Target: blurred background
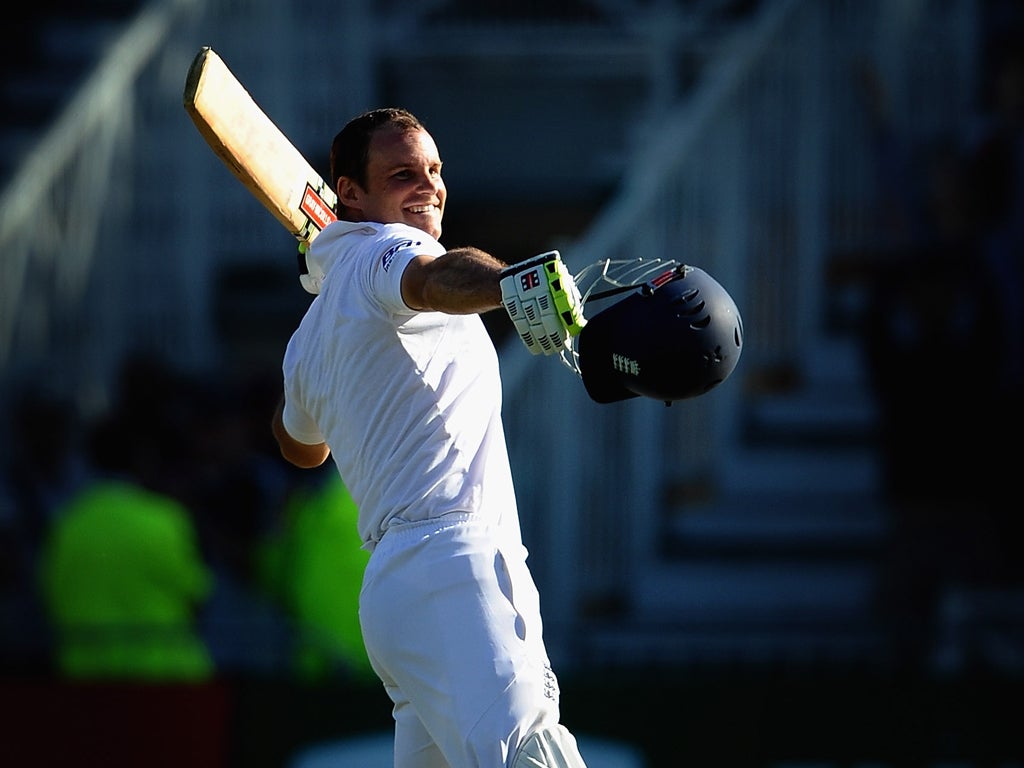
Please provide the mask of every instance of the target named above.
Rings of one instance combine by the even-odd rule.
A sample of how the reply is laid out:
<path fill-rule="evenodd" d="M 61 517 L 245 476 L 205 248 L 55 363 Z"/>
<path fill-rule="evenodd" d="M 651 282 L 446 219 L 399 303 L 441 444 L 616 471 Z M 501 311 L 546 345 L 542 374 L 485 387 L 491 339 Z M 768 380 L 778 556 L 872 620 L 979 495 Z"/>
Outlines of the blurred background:
<path fill-rule="evenodd" d="M 295 277 L 295 243 L 214 157 L 181 107 L 185 74 L 200 46 L 211 45 L 321 174 L 332 137 L 359 110 L 395 103 L 416 112 L 439 143 L 449 192 L 444 243 L 479 245 L 510 263 L 556 247 L 575 273 L 600 259 L 672 258 L 707 269 L 736 299 L 746 328 L 742 358 L 730 380 L 696 401 L 593 404 L 571 370 L 528 355 L 500 312 L 484 317 L 502 358 L 506 424 L 523 523 L 568 727 L 631 750 L 616 766 L 1022 765 L 1019 703 L 1024 665 L 1024 532 L 1016 505 L 1024 347 L 1024 8 L 1009 0 L 360 0 L 319 3 L 264 0 L 59 0 L 27 7 L 3 28 L 0 145 L 0 713 L 8 765 L 103 764 L 310 768 L 310 749 L 389 728 L 390 703 L 366 669 L 353 613 L 363 559 L 353 542 L 352 502 L 331 469 L 300 473 L 279 460 L 269 432 L 284 345 L 309 300 Z"/>

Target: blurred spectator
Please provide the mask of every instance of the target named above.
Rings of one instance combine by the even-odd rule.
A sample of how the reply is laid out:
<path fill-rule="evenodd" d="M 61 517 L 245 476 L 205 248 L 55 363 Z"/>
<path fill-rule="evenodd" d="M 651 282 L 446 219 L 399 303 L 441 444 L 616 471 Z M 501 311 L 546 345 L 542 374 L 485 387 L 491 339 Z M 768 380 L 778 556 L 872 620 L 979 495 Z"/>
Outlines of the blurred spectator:
<path fill-rule="evenodd" d="M 972 414 L 990 389 L 998 353 L 998 333 L 993 332 L 992 319 L 986 316 L 991 306 L 991 286 L 980 266 L 979 247 L 965 212 L 969 209 L 964 160 L 953 146 L 943 143 L 931 148 L 923 175 L 927 185 L 924 209 L 930 213 L 929 234 L 877 260 L 871 281 L 870 300 L 863 330 L 869 377 L 880 412 L 884 486 L 891 499 L 950 498 L 972 490 L 972 477 L 982 457 L 978 452 L 957 451 L 957 446 L 975 444 L 980 426 Z M 956 402 L 954 428 L 943 415 L 945 407 Z"/>
<path fill-rule="evenodd" d="M 363 549 L 357 530 L 357 509 L 336 469 L 332 465 L 317 471 L 314 483 L 296 490 L 289 502 L 281 533 L 266 542 L 263 554 L 263 577 L 266 588 L 285 609 L 296 626 L 295 671 L 304 680 L 321 680 L 333 676 L 348 676 L 365 680 L 375 680 L 363 643 L 358 612 L 358 597 L 369 552 Z"/>
<path fill-rule="evenodd" d="M 221 578 L 252 586 L 257 575 L 254 557 L 259 541 L 279 524 L 288 495 L 298 474 L 282 461 L 266 423 L 266 412 L 273 411 L 280 388 L 280 372 L 275 369 L 273 378 L 268 381 L 258 373 L 238 381 L 211 377 L 195 395 L 196 406 L 191 429 L 194 495 L 191 505 L 195 512 L 207 559 Z"/>
<path fill-rule="evenodd" d="M 179 382 L 157 363 L 135 359 L 125 362 L 115 410 L 92 429 L 88 448 L 97 476 L 60 507 L 44 541 L 39 576 L 46 607 L 56 635 L 56 657 L 60 672 L 73 678 L 133 678 L 194 681 L 209 678 L 214 672 L 210 656 L 197 630 L 197 616 L 211 592 L 214 580 L 200 553 L 191 512 L 174 493 L 189 489 L 182 458 L 185 448 Z"/>
<path fill-rule="evenodd" d="M 78 411 L 70 401 L 37 385 L 25 389 L 14 404 L 9 449 L 10 454 L 4 480 L 8 502 L 14 511 L 11 515 L 18 542 L 15 561 L 4 561 L 3 568 L 17 571 L 17 578 L 27 584 L 31 583 L 35 559 L 45 532 L 55 518 L 58 508 L 84 483 L 87 473 L 85 463 L 81 455 L 80 432 L 81 426 Z"/>
<path fill-rule="evenodd" d="M 77 408 L 67 399 L 34 382 L 14 397 L 4 465 L 0 474 L 0 619 L 3 625 L 4 659 L 20 666 L 22 672 L 29 667 L 47 668 L 50 661 L 46 652 L 47 626 L 37 591 L 36 570 L 42 542 L 63 504 L 86 482 L 87 470 L 81 455 L 81 424 Z"/>
<path fill-rule="evenodd" d="M 1021 397 L 1024 392 L 1024 45 L 1019 38 L 1014 38 L 995 51 L 994 71 L 986 91 L 987 103 L 978 129 L 969 141 L 969 191 L 978 225 L 983 268 L 993 287 L 993 321 L 1002 343 L 993 376 L 993 388 L 1000 409 L 1013 418 L 1012 426 L 1020 426 Z"/>
<path fill-rule="evenodd" d="M 281 672 L 289 664 L 289 622 L 281 605 L 269 596 L 260 580 L 259 548 L 262 541 L 282 524 L 286 501 L 299 473 L 281 460 L 267 424 L 266 413 L 274 407 L 280 391 L 280 371 L 275 367 L 272 372 L 254 372 L 237 379 L 219 375 L 205 377 L 202 387 L 195 391 L 191 448 L 192 474 L 190 508 L 193 512 L 204 557 L 215 575 L 215 589 L 202 615 L 202 629 L 218 669 L 225 672 Z"/>
<path fill-rule="evenodd" d="M 1015 434 L 1021 423 L 1022 359 L 1022 191 L 1024 184 L 1021 137 L 1024 73 L 1019 43 L 998 59 L 991 73 L 993 101 L 985 107 L 982 132 L 966 141 L 960 135 L 924 147 L 896 135 L 884 119 L 878 121 L 880 186 L 903 193 L 891 204 L 908 215 L 895 219 L 905 225 L 889 241 L 899 246 L 875 262 L 863 332 L 868 371 L 879 410 L 883 479 L 891 510 L 891 534 L 881 573 L 879 606 L 891 632 L 899 663 L 919 669 L 927 662 L 939 601 L 953 588 L 1019 587 L 1023 581 L 1024 532 L 1019 515 L 1007 504 L 1015 457 L 994 434 Z"/>

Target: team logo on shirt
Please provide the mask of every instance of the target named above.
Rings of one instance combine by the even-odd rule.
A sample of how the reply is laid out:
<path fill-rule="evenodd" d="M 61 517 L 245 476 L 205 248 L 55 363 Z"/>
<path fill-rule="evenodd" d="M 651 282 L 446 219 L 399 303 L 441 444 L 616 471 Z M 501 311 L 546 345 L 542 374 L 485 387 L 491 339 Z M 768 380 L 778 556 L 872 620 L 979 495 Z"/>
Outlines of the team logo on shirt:
<path fill-rule="evenodd" d="M 391 265 L 398 252 L 406 248 L 420 245 L 420 241 L 414 241 L 410 239 L 406 239 L 398 242 L 386 251 L 382 256 L 382 266 L 385 272 L 389 271 Z"/>

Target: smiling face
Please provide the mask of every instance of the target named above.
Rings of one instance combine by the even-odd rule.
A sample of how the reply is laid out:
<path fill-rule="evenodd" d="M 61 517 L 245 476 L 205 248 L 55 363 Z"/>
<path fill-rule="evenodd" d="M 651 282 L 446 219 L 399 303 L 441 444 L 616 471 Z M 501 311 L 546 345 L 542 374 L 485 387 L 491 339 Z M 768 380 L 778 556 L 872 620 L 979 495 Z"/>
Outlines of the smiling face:
<path fill-rule="evenodd" d="M 349 220 L 385 223 L 404 223 L 422 230 L 439 240 L 447 190 L 441 176 L 441 162 L 436 145 L 429 133 L 422 129 L 411 129 L 389 125 L 376 130 L 370 141 L 366 169 L 365 188 L 352 178 L 341 177 L 338 182 L 339 201 L 347 209 Z"/>

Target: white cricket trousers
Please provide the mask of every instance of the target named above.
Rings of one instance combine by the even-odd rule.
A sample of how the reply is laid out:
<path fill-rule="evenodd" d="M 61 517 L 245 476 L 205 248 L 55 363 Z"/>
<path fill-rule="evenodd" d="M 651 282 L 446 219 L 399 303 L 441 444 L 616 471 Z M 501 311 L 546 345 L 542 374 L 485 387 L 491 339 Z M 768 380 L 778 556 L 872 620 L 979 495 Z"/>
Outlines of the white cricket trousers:
<path fill-rule="evenodd" d="M 505 544 L 492 527 L 468 515 L 448 515 L 440 519 L 400 526 L 387 531 L 368 561 L 360 597 L 360 621 L 370 661 L 394 704 L 395 736 L 394 768 L 502 768 L 510 763 L 518 747 L 535 729 L 559 723 L 558 686 L 543 643 L 538 593 L 526 563 L 526 550 L 518 540 Z"/>

